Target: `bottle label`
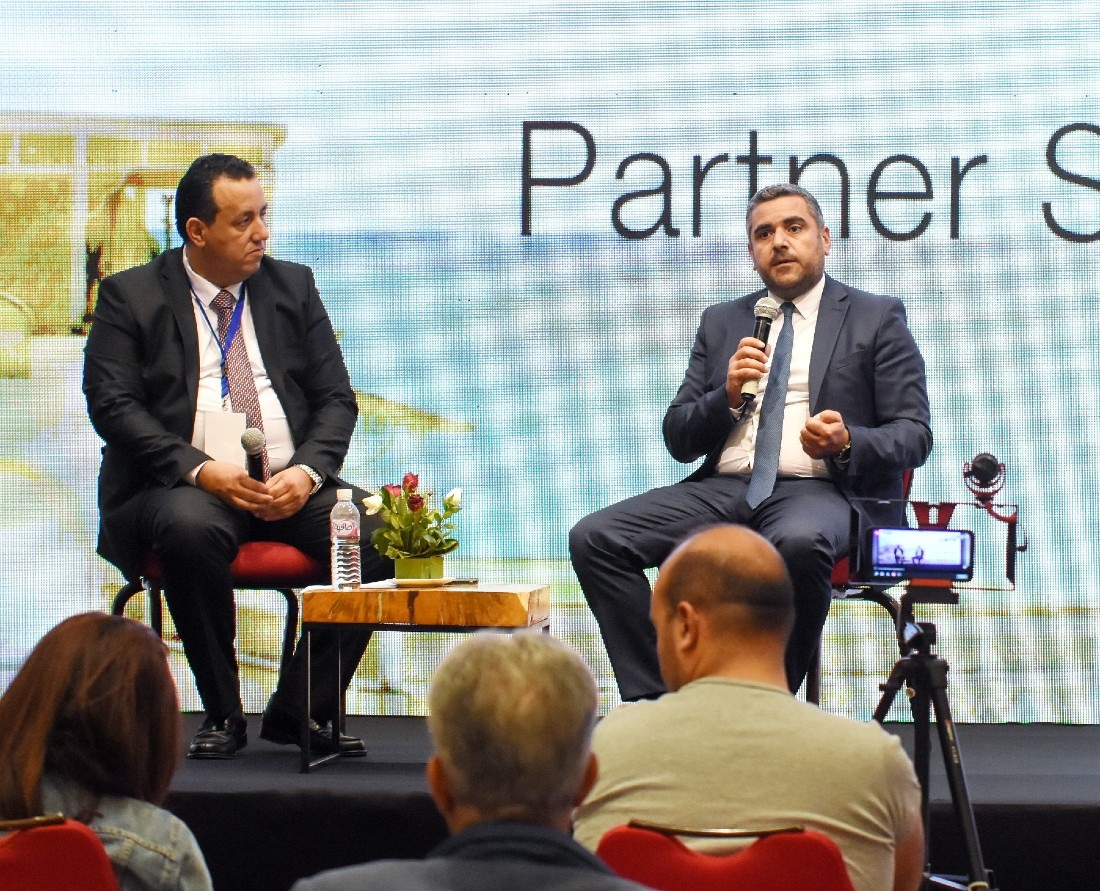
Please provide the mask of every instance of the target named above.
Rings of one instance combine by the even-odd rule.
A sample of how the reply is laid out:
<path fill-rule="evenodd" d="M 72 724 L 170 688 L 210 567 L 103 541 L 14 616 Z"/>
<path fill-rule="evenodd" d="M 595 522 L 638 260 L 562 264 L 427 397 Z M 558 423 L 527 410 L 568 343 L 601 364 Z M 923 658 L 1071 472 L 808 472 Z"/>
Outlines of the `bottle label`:
<path fill-rule="evenodd" d="M 334 519 L 331 523 L 331 532 L 333 537 L 359 539 L 359 525 L 356 519 Z"/>

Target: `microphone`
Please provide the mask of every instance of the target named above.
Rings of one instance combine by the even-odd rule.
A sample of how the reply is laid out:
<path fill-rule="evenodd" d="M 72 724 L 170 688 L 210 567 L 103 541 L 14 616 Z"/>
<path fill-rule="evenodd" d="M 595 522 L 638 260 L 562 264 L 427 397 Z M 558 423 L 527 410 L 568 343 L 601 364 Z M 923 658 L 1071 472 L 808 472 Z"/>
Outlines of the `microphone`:
<path fill-rule="evenodd" d="M 251 478 L 260 482 L 264 482 L 262 453 L 266 443 L 266 438 L 263 431 L 252 426 L 244 431 L 241 438 L 241 444 L 246 454 L 246 461 L 248 473 Z"/>
<path fill-rule="evenodd" d="M 770 296 L 765 296 L 756 303 L 754 308 L 756 323 L 753 333 L 753 337 L 767 344 L 771 325 L 780 313 L 780 303 Z M 747 404 L 753 401 L 757 396 L 759 387 L 759 379 L 749 380 L 742 384 L 741 393 L 743 404 Z"/>

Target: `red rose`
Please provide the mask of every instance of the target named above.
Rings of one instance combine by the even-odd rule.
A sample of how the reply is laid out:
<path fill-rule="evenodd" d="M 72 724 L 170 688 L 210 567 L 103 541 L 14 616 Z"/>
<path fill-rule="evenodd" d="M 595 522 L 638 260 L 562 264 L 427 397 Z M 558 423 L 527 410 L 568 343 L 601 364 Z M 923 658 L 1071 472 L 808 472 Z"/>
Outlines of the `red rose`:
<path fill-rule="evenodd" d="M 408 506 L 411 512 L 419 511 L 424 505 L 424 498 L 417 494 L 411 494 L 408 499 Z"/>
<path fill-rule="evenodd" d="M 391 484 L 387 484 L 382 487 L 390 494 L 393 499 L 396 499 L 400 497 L 402 493 L 401 487 Z"/>
<path fill-rule="evenodd" d="M 408 472 L 403 476 L 402 487 L 408 494 L 414 492 L 417 488 L 419 480 L 418 479 L 418 475 L 411 472 Z"/>

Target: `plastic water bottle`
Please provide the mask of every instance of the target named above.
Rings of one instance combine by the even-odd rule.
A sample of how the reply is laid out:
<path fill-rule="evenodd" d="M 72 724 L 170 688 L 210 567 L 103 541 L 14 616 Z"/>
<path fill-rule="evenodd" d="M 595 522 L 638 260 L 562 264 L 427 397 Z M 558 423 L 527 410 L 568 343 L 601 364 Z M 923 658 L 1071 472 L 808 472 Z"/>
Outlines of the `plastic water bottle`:
<path fill-rule="evenodd" d="M 333 588 L 340 589 L 358 588 L 361 584 L 360 553 L 360 514 L 352 499 L 354 493 L 349 489 L 338 489 L 337 500 L 330 514 L 331 552 L 331 583 Z"/>

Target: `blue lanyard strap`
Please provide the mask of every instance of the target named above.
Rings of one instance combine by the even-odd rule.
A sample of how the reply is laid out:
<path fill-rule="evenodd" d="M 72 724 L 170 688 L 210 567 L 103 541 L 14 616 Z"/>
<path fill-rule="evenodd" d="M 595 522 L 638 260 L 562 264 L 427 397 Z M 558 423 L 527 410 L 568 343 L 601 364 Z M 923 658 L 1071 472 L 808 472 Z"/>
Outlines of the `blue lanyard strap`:
<path fill-rule="evenodd" d="M 226 372 L 226 363 L 229 350 L 240 327 L 246 295 L 246 285 L 242 285 L 241 291 L 234 308 L 226 334 L 224 345 L 220 340 L 215 327 L 210 320 L 206 307 L 199 299 L 193 288 L 191 290 L 192 295 L 202 314 L 220 351 L 221 357 L 221 392 L 223 404 L 230 398 L 228 378 Z"/>

